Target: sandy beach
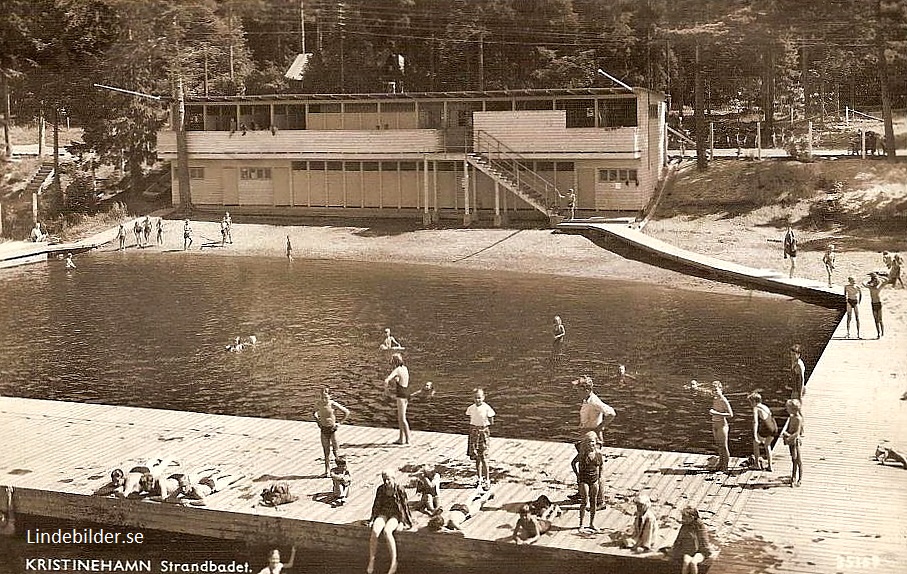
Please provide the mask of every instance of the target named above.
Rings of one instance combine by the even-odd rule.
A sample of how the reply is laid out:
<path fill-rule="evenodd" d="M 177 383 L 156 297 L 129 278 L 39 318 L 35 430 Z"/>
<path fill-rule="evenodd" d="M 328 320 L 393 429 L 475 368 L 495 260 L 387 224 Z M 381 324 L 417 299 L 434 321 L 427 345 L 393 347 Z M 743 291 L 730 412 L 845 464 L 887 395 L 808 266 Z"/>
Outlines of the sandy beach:
<path fill-rule="evenodd" d="M 182 252 L 182 220 L 164 219 L 164 246 L 151 246 L 142 251 L 184 256 L 243 256 L 285 258 L 287 235 L 292 243 L 294 260 L 315 259 L 430 265 L 492 271 L 499 270 L 590 278 L 638 281 L 662 286 L 742 295 L 779 296 L 686 275 L 624 258 L 600 247 L 582 236 L 557 233 L 549 229 L 490 229 L 486 228 L 442 229 L 401 228 L 382 223 L 374 227 L 347 225 L 280 225 L 243 222 L 242 215 L 235 217 L 232 229 L 233 243 L 221 246 L 219 221 L 192 220 L 194 243 L 189 251 Z M 787 271 L 789 263 L 782 258 L 780 239 L 772 228 L 738 229 L 726 222 L 676 217 L 651 222 L 645 232 L 675 245 L 746 265 Z M 867 271 L 881 267 L 880 254 L 868 251 L 850 251 L 839 254 L 835 282 L 842 285 L 849 273 L 864 282 Z M 797 275 L 821 280 L 825 277 L 821 250 L 803 249 L 797 263 Z M 127 234 L 127 250 L 136 249 L 132 232 Z M 819 239 L 800 235 L 801 245 Z M 114 250 L 116 246 L 111 242 L 103 249 Z"/>

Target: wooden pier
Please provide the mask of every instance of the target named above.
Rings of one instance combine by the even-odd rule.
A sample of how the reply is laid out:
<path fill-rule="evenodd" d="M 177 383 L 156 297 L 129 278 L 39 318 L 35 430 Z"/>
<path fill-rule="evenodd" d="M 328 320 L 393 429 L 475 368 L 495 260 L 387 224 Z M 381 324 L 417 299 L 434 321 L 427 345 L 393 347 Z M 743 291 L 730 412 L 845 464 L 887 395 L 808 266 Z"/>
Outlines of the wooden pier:
<path fill-rule="evenodd" d="M 398 434 L 395 429 L 341 426 L 338 435 L 355 481 L 348 504 L 337 509 L 313 499 L 331 490 L 331 480 L 319 477 L 323 469 L 319 432 L 315 423 L 4 397 L 0 399 L 0 430 L 6 438 L 0 445 L 0 485 L 13 485 L 18 512 L 69 520 L 91 518 L 93 522 L 255 542 L 295 543 L 302 549 L 332 550 L 361 559 L 363 568 L 367 555 L 368 530 L 363 521 L 368 520 L 381 469 L 396 470 L 405 481 L 425 463 L 438 465 L 442 472 L 444 505 L 468 501 L 474 494 L 474 465 L 465 455 L 465 435 L 414 432 L 414 446 L 402 447 L 392 444 Z M 503 569 L 525 562 L 547 572 L 554 563 L 570 560 L 572 572 L 619 568 L 623 571 L 658 572 L 669 566 L 661 554 L 637 555 L 618 547 L 609 534 L 630 528 L 636 493 L 645 492 L 658 502 L 662 545 L 673 542 L 680 508 L 688 503 L 699 507 L 720 540 L 751 492 L 737 486 L 748 473 L 725 476 L 706 473 L 707 455 L 620 449 L 605 449 L 608 509 L 600 511 L 595 523 L 603 532 L 594 536 L 578 532 L 578 506 L 567 503 L 565 513 L 535 547 L 524 547 L 507 542 L 521 504 L 544 494 L 560 502 L 576 490 L 570 464 L 575 452 L 573 444 L 493 438 L 491 462 L 494 498 L 464 526 L 465 536 L 427 532 L 427 516 L 416 511 L 417 527 L 398 536 L 402 562 L 425 562 L 467 568 L 482 564 Z M 95 496 L 91 493 L 108 481 L 110 469 L 138 464 L 150 457 L 169 457 L 180 463 L 172 472 L 217 468 L 241 479 L 229 488 L 210 497 L 204 507 Z M 261 490 L 276 481 L 287 481 L 299 501 L 275 508 L 258 505 Z"/>

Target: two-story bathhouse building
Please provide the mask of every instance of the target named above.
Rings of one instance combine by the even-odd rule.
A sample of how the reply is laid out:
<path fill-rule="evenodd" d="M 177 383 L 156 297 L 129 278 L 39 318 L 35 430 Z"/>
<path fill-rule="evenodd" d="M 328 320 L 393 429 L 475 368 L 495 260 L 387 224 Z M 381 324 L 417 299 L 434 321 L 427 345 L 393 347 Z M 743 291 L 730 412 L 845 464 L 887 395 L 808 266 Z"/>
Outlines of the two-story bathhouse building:
<path fill-rule="evenodd" d="M 245 213 L 323 216 L 421 218 L 425 223 L 450 218 L 499 224 L 514 220 L 556 220 L 558 214 L 567 215 L 567 190 L 575 189 L 577 218 L 642 210 L 653 197 L 665 158 L 665 97 L 642 87 L 456 92 L 234 96 L 192 97 L 185 102 L 191 202 L 196 209 L 226 210 Z M 159 133 L 158 154 L 176 167 L 176 133 L 170 128 Z M 175 171 L 171 198 L 176 205 L 180 200 Z"/>

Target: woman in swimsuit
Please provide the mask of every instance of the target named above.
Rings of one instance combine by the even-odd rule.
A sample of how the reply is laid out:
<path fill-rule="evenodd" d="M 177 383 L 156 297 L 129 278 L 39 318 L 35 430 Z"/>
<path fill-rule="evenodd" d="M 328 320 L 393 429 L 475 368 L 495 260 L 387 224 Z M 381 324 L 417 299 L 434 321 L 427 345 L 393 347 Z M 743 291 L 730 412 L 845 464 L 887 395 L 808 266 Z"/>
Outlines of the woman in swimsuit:
<path fill-rule="evenodd" d="M 396 444 L 407 445 L 410 443 L 410 428 L 407 419 L 407 410 L 410 393 L 409 384 L 409 372 L 400 353 L 396 353 L 392 355 L 391 362 L 393 369 L 389 375 L 385 378 L 385 385 L 395 382 L 395 393 L 397 408 L 399 432 L 400 430 L 399 438 Z"/>
<path fill-rule="evenodd" d="M 861 289 L 855 284 L 855 280 L 852 276 L 848 278 L 848 283 L 844 288 L 844 293 L 846 298 L 847 324 L 847 337 L 850 337 L 851 316 L 855 317 L 857 336 L 860 340 L 860 324 L 858 308 L 862 296 Z"/>
<path fill-rule="evenodd" d="M 366 573 L 370 574 L 374 573 L 374 563 L 377 550 L 378 536 L 383 533 L 389 550 L 390 564 L 387 574 L 395 574 L 397 567 L 397 551 L 394 532 L 399 529 L 412 527 L 412 521 L 407 501 L 407 495 L 404 488 L 397 483 L 391 471 L 383 471 L 382 476 L 382 483 L 377 488 L 373 504 L 370 522 L 369 559 Z"/>
<path fill-rule="evenodd" d="M 343 405 L 331 399 L 329 388 L 325 387 L 315 404 L 316 409 L 314 413 L 314 417 L 319 425 L 321 441 L 323 447 L 325 470 L 323 477 L 330 477 L 330 456 L 331 448 L 333 448 L 335 459 L 339 456 L 339 448 L 336 433 L 339 423 L 336 416 L 335 409 L 341 411 L 344 420 L 349 416 L 350 411 Z"/>
<path fill-rule="evenodd" d="M 722 384 L 718 380 L 712 382 L 712 395 L 713 399 L 712 406 L 709 412 L 712 417 L 712 425 L 714 438 L 719 457 L 718 464 L 714 471 L 723 472 L 727 472 L 730 456 L 729 452 L 728 439 L 729 426 L 728 419 L 733 417 L 733 412 L 727 398 L 723 395 Z"/>
<path fill-rule="evenodd" d="M 753 454 L 754 468 L 759 468 L 760 454 L 760 448 L 765 447 L 767 464 L 765 470 L 772 472 L 771 441 L 777 432 L 777 425 L 768 406 L 762 403 L 762 397 L 760 393 L 753 392 L 746 396 L 752 408 L 753 418 Z"/>

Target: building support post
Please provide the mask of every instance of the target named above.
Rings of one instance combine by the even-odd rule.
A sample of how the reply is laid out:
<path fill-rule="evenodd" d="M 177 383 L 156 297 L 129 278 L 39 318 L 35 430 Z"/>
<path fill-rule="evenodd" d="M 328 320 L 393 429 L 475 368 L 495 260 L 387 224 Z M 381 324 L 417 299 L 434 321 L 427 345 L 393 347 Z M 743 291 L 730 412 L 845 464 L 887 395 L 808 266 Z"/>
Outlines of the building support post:
<path fill-rule="evenodd" d="M 710 144 L 709 157 L 710 160 L 714 159 L 714 122 L 710 122 L 709 127 L 709 140 Z"/>
<path fill-rule="evenodd" d="M 423 219 L 422 217 L 423 226 L 429 226 L 431 223 L 431 217 L 429 209 L 429 163 L 427 155 L 423 159 Z"/>
<path fill-rule="evenodd" d="M 433 176 L 432 180 L 433 192 L 433 200 L 432 223 L 439 223 L 440 217 L 438 195 L 438 162 L 433 160 Z"/>
<path fill-rule="evenodd" d="M 808 123 L 808 136 L 807 140 L 808 146 L 808 154 L 811 158 L 813 154 L 813 124 L 811 120 Z"/>
<path fill-rule="evenodd" d="M 494 185 L 495 210 L 494 215 L 494 219 L 493 223 L 495 227 L 501 227 L 502 223 L 501 211 L 501 207 L 500 186 L 496 179 Z"/>
<path fill-rule="evenodd" d="M 861 159 L 866 159 L 866 132 L 865 128 L 860 128 L 861 148 Z"/>
<path fill-rule="evenodd" d="M 469 208 L 470 180 L 469 171 L 469 165 L 464 155 L 463 167 L 464 169 L 462 183 L 464 202 L 464 217 L 463 222 L 464 226 L 469 226 L 471 223 L 471 218 Z"/>
<path fill-rule="evenodd" d="M 32 199 L 32 203 L 33 223 L 37 223 L 39 221 L 38 216 L 38 193 L 33 191 Z"/>

